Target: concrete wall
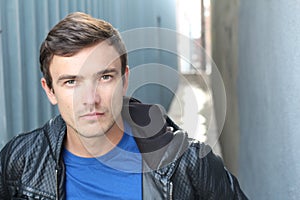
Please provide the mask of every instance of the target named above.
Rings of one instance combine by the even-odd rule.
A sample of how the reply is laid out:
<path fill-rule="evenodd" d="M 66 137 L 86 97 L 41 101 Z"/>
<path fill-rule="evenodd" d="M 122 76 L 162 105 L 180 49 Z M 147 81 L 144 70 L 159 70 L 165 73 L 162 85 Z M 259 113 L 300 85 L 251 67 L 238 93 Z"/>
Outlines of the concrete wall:
<path fill-rule="evenodd" d="M 225 84 L 228 104 L 227 119 L 221 138 L 225 162 L 230 169 L 238 173 L 240 184 L 250 199 L 274 200 L 291 199 L 300 199 L 300 193 L 300 150 L 299 146 L 300 136 L 299 132 L 300 128 L 300 35 L 300 6 L 299 1 L 295 0 L 286 1 L 280 0 L 263 1 L 259 0 L 224 0 L 222 1 L 212 1 L 213 5 L 212 13 L 213 17 L 212 31 L 213 35 L 213 58 L 222 74 Z"/>
<path fill-rule="evenodd" d="M 226 0 L 218 1 L 216 0 L 212 2 L 212 57 L 218 68 L 222 76 L 226 90 L 227 102 L 227 107 L 226 118 L 222 133 L 221 132 L 220 140 L 224 162 L 228 169 L 236 175 L 238 174 L 238 159 L 237 161 L 239 150 L 239 122 L 237 96 L 237 86 L 236 82 L 237 78 L 238 58 L 238 12 L 239 0 Z M 213 93 L 218 93 L 220 89 L 215 86 L 213 79 L 212 81 Z"/>
<path fill-rule="evenodd" d="M 255 0 L 240 0 L 239 25 L 239 65 L 238 82 L 241 140 L 240 147 L 239 178 L 244 188 L 251 199 L 275 200 L 290 199 L 300 199 L 300 147 L 300 68 L 300 4 L 298 0 L 271 0 L 267 1 Z"/>

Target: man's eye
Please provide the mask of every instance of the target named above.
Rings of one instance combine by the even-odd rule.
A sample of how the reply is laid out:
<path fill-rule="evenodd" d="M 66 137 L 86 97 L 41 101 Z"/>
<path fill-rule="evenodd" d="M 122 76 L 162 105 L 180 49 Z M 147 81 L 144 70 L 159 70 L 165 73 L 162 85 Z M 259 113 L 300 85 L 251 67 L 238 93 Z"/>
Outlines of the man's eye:
<path fill-rule="evenodd" d="M 100 78 L 103 80 L 107 81 L 113 78 L 112 77 L 111 75 L 104 75 Z"/>
<path fill-rule="evenodd" d="M 73 85 L 77 82 L 74 80 L 68 80 L 64 82 L 66 83 L 64 84 L 69 85 Z"/>

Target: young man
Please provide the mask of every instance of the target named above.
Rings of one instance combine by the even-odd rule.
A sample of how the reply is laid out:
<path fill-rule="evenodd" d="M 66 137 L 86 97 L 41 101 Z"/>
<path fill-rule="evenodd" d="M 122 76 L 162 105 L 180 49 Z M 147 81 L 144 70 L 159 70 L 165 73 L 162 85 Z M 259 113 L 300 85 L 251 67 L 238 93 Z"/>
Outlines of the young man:
<path fill-rule="evenodd" d="M 0 199 L 134 199 L 247 199 L 241 190 L 237 181 L 225 168 L 221 160 L 211 152 L 205 153 L 209 147 L 192 140 L 163 113 L 159 106 L 153 105 L 145 105 L 134 99 L 125 97 L 129 73 L 126 50 L 118 32 L 107 22 L 97 19 L 83 13 L 73 13 L 58 23 L 49 33 L 41 47 L 40 54 L 40 62 L 43 75 L 41 83 L 51 103 L 58 106 L 61 115 L 52 119 L 43 127 L 28 133 L 21 134 L 11 140 L 2 150 L 0 156 Z"/>

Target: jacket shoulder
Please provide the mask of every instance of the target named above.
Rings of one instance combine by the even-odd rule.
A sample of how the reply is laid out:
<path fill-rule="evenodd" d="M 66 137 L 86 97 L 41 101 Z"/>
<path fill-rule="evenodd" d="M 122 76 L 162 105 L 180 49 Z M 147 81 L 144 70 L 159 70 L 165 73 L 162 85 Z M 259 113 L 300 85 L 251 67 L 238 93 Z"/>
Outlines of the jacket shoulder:
<path fill-rule="evenodd" d="M 28 145 L 32 146 L 35 142 L 38 142 L 39 138 L 42 137 L 43 132 L 43 128 L 39 128 L 32 131 L 19 134 L 15 136 L 5 145 L 1 151 L 2 153 L 4 150 L 5 154 L 10 153 L 16 152 L 23 149 L 24 148 Z"/>
<path fill-rule="evenodd" d="M 223 161 L 220 157 L 213 153 L 212 148 L 208 145 L 195 140 L 189 139 L 190 146 L 187 150 L 182 156 L 179 162 L 177 170 L 178 175 L 173 177 L 179 181 L 182 179 L 190 179 L 185 181 L 190 182 L 195 190 L 193 191 L 194 195 L 202 198 L 215 199 L 247 199 L 240 188 L 237 180 L 226 168 L 223 163 Z"/>
<path fill-rule="evenodd" d="M 22 133 L 14 137 L 4 146 L 0 152 L 0 164 L 7 170 L 14 170 L 21 172 L 23 169 L 25 162 L 28 161 L 39 154 L 43 153 L 49 146 L 50 141 L 52 136 L 52 130 L 55 125 L 53 125 L 54 121 L 57 121 L 56 118 L 50 120 L 43 126 L 29 132 Z M 19 173 L 14 173 L 17 174 Z"/>
<path fill-rule="evenodd" d="M 20 172 L 23 166 L 24 160 L 28 155 L 32 154 L 35 150 L 34 146 L 40 146 L 40 143 L 43 143 L 44 137 L 43 130 L 44 129 L 40 128 L 29 132 L 23 133 L 20 134 L 11 139 L 3 148 L 0 153 L 1 160 L 1 164 L 4 165 L 3 168 L 8 169 L 15 169 L 14 171 L 16 175 Z"/>
<path fill-rule="evenodd" d="M 19 158 L 27 154 L 30 154 L 35 152 L 37 147 L 42 147 L 44 148 L 50 144 L 55 143 L 60 135 L 59 131 L 64 130 L 64 123 L 59 115 L 56 117 L 50 120 L 43 126 L 34 130 L 27 132 L 21 133 L 14 137 L 5 145 L 1 151 L 1 157 L 6 156 L 6 157 L 10 157 L 14 156 Z"/>
<path fill-rule="evenodd" d="M 23 195 L 27 194 L 33 195 L 33 193 L 43 196 L 52 197 L 55 193 L 52 179 L 53 175 L 50 173 L 55 171 L 56 162 L 55 155 L 53 151 L 57 141 L 64 137 L 57 130 L 62 130 L 62 126 L 56 121 L 51 120 L 42 127 L 35 130 L 17 135 L 6 144 L 0 153 L 0 198 L 16 194 Z"/>

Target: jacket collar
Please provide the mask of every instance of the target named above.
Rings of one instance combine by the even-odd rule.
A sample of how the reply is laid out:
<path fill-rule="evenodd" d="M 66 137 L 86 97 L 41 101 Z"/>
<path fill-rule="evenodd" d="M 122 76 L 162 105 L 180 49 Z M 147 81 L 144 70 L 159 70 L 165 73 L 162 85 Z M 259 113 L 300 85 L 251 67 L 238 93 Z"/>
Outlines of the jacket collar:
<path fill-rule="evenodd" d="M 60 156 L 63 145 L 63 143 L 66 131 L 66 125 L 64 121 L 61 116 L 62 115 L 58 115 L 50 120 L 49 121 L 44 127 L 44 132 L 46 136 L 48 139 L 51 153 L 55 160 L 57 168 L 59 165 Z"/>

